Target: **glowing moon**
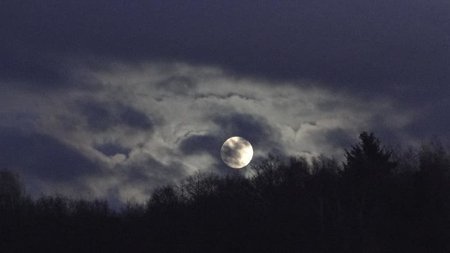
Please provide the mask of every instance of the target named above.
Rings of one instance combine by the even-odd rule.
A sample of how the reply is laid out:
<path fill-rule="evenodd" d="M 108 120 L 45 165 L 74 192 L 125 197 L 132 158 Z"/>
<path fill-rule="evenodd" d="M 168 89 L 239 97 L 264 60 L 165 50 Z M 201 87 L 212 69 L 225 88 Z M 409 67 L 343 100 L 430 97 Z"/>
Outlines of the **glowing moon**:
<path fill-rule="evenodd" d="M 241 137 L 235 136 L 230 138 L 225 141 L 221 148 L 221 157 L 224 163 L 230 167 L 235 169 L 239 169 L 247 166 L 250 162 L 253 156 L 253 149 L 251 144 L 245 139 Z"/>

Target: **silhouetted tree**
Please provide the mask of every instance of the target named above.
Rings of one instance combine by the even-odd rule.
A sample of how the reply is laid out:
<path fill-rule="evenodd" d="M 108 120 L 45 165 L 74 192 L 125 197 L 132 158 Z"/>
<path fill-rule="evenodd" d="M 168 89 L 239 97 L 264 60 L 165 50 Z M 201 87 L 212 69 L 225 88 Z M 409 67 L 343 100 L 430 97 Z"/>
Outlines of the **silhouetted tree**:
<path fill-rule="evenodd" d="M 440 142 L 432 142 L 421 146 L 419 153 L 419 171 L 416 177 L 416 200 L 414 208 L 417 218 L 417 225 L 420 229 L 417 231 L 416 236 L 420 237 L 421 244 L 418 245 L 419 248 L 443 252 L 442 249 L 450 250 L 450 235 L 449 231 L 450 217 L 450 156 Z"/>
<path fill-rule="evenodd" d="M 379 228 L 383 221 L 382 218 L 388 210 L 384 204 L 388 202 L 389 188 L 389 179 L 397 163 L 391 159 L 392 154 L 380 145 L 379 139 L 375 137 L 373 133 L 362 132 L 359 137 L 360 142 L 352 147 L 349 151 L 346 151 L 346 159 L 342 173 L 343 178 L 344 196 L 343 196 L 346 201 L 348 225 L 348 233 L 354 242 L 352 244 L 353 250 L 361 250 L 370 246 L 368 245 L 383 245 L 382 233 L 380 233 Z"/>
<path fill-rule="evenodd" d="M 352 146 L 351 150 L 346 151 L 346 161 L 344 164 L 344 175 L 347 176 L 354 177 L 355 179 L 366 180 L 370 178 L 377 178 L 389 175 L 396 166 L 396 162 L 391 160 L 392 153 L 381 146 L 379 139 L 375 137 L 373 133 L 362 132 L 359 137 L 361 142 L 356 145 Z"/>
<path fill-rule="evenodd" d="M 0 208 L 7 208 L 11 205 L 18 201 L 22 196 L 23 192 L 23 189 L 18 177 L 18 176 L 10 171 L 4 170 L 5 171 L 0 171 Z"/>

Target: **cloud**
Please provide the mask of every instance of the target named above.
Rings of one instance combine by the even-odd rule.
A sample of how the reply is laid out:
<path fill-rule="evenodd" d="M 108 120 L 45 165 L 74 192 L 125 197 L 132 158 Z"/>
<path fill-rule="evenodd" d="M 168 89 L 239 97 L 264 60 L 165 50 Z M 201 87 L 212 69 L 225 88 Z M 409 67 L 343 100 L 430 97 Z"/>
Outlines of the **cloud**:
<path fill-rule="evenodd" d="M 81 104 L 80 108 L 83 114 L 85 115 L 89 128 L 96 131 L 103 131 L 120 125 L 138 129 L 147 130 L 152 130 L 153 124 L 148 116 L 144 113 L 133 108 L 129 106 L 113 102 L 109 103 L 101 103 L 92 101 L 88 101 Z"/>
<path fill-rule="evenodd" d="M 10 83 L 13 85 L 17 85 L 24 86 L 28 89 L 37 90 L 44 88 L 49 89 L 57 88 L 63 84 L 68 82 L 68 76 L 64 75 L 67 74 L 57 63 L 45 60 L 33 53 L 30 55 L 23 56 L 18 53 L 8 52 L 6 48 L 0 48 L 0 56 L 2 60 L 0 63 L 0 76 L 2 81 L 6 83 Z M 30 83 L 31 80 L 33 84 Z"/>
<path fill-rule="evenodd" d="M 119 64 L 115 68 L 83 70 L 84 76 L 90 77 L 80 79 L 84 87 L 95 86 L 101 89 L 71 88 L 69 93 L 62 90 L 47 93 L 45 98 L 34 92 L 24 92 L 19 89 L 10 94 L 0 92 L 0 112 L 10 116 L 0 118 L 0 125 L 29 131 L 31 137 L 38 135 L 42 143 L 55 143 L 38 152 L 26 149 L 18 149 L 16 158 L 33 153 L 29 158 L 40 159 L 41 164 L 29 164 L 26 171 L 30 175 L 39 175 L 46 181 L 35 180 L 33 191 L 49 193 L 60 192 L 73 196 L 85 196 L 106 198 L 116 203 L 122 203 L 133 199 L 140 202 L 145 201 L 154 187 L 178 181 L 198 171 L 207 171 L 225 174 L 231 172 L 220 159 L 220 147 L 227 138 L 237 135 L 243 137 L 252 143 L 256 160 L 270 153 L 288 155 L 316 155 L 322 153 L 341 157 L 349 136 L 357 136 L 359 132 L 376 125 L 380 129 L 391 129 L 395 135 L 407 127 L 412 120 L 408 111 L 398 108 L 388 99 L 360 99 L 347 94 L 331 91 L 306 83 L 301 85 L 242 77 L 238 78 L 219 68 L 204 66 L 194 66 L 182 63 L 170 64 L 159 62 L 140 66 Z M 54 180 L 47 179 L 39 168 L 44 166 L 51 172 L 62 163 L 74 160 L 79 160 L 64 168 L 64 181 L 53 174 Z M 91 170 L 82 170 L 79 175 L 71 170 L 79 167 L 88 168 L 84 164 L 96 166 Z M 20 133 L 12 142 L 19 146 L 26 142 Z M 58 163 L 44 158 L 63 152 Z M 74 73 L 75 77 L 82 74 Z"/>
<path fill-rule="evenodd" d="M 97 164 L 90 160 L 74 148 L 61 142 L 53 137 L 44 134 L 34 133 L 28 133 L 14 129 L 1 127 L 0 130 L 0 167 L 5 169 L 18 170 L 24 175 L 38 178 L 40 180 L 50 182 L 69 182 L 87 175 L 94 175 L 100 172 Z"/>
<path fill-rule="evenodd" d="M 184 139 L 180 144 L 180 149 L 184 154 L 188 155 L 195 154 L 201 152 L 205 152 L 210 154 L 211 156 L 218 157 L 219 153 L 219 148 L 223 143 L 221 139 L 215 136 L 201 135 L 193 135 Z"/>
<path fill-rule="evenodd" d="M 99 145 L 96 147 L 95 148 L 107 156 L 112 156 L 120 154 L 127 156 L 131 150 L 129 148 L 123 147 L 120 145 L 112 143 L 105 143 L 101 145 Z"/>
<path fill-rule="evenodd" d="M 276 142 L 279 138 L 279 134 L 263 117 L 242 113 L 233 113 L 228 115 L 221 115 L 214 118 L 213 121 L 221 129 L 220 133 L 222 138 L 226 138 L 230 136 L 239 136 L 250 141 L 253 145 L 264 146 L 276 145 Z"/>
<path fill-rule="evenodd" d="M 113 169 L 102 175 L 92 177 L 88 180 L 87 184 L 90 189 L 96 196 L 100 196 L 107 199 L 111 202 L 119 205 L 126 202 L 133 201 L 142 203 L 147 201 L 153 190 L 157 187 L 171 183 L 175 183 L 184 178 L 188 175 L 187 171 L 183 164 L 174 161 L 168 164 L 164 164 L 160 162 L 154 157 L 148 154 L 139 154 L 132 159 L 116 165 Z"/>
<path fill-rule="evenodd" d="M 177 95 L 187 95 L 191 90 L 195 89 L 196 85 L 194 80 L 193 77 L 191 77 L 180 75 L 175 75 L 162 80 L 158 82 L 157 81 L 156 88 L 161 89 Z"/>
<path fill-rule="evenodd" d="M 398 99 L 410 100 L 412 94 L 416 101 L 430 98 L 450 80 L 448 40 L 446 31 L 450 30 L 450 23 L 446 21 L 450 15 L 450 8 L 444 0 L 379 2 L 349 0 L 344 3 L 326 0 L 319 3 L 308 1 L 282 2 L 264 1 L 256 5 L 250 1 L 223 3 L 212 3 L 208 1 L 199 1 L 187 4 L 181 1 L 153 2 L 135 0 L 125 3 L 121 1 L 80 1 L 70 0 L 63 3 L 52 0 L 40 5 L 30 0 L 20 2 L 9 0 L 3 2 L 0 14 L 0 23 L 9 24 L 2 29 L 0 53 L 2 60 L 0 79 L 6 82 L 19 81 L 29 87 L 29 81 L 40 83 L 40 88 L 51 87 L 67 84 L 78 86 L 79 82 L 72 82 L 68 75 L 70 69 L 82 65 L 97 69 L 108 69 L 111 62 L 124 62 L 128 64 L 138 64 L 148 62 L 185 62 L 196 65 L 217 66 L 237 75 L 275 80 L 314 80 L 324 87 L 369 95 L 394 95 Z"/>

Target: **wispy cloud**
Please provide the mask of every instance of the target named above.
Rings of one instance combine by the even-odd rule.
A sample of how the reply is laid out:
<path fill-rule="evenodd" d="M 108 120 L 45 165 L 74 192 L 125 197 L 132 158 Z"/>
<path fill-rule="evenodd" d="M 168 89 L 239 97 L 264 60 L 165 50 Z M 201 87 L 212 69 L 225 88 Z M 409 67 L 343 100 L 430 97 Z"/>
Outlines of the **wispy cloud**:
<path fill-rule="evenodd" d="M 234 135 L 239 135 L 251 141 L 255 151 L 255 158 L 271 153 L 289 155 L 315 155 L 323 152 L 340 157 L 346 145 L 355 139 L 359 131 L 376 128 L 396 136 L 413 120 L 413 113 L 395 107 L 389 99 L 362 100 L 347 93 L 339 93 L 318 87 L 312 83 L 279 82 L 238 77 L 218 68 L 195 66 L 184 64 L 164 64 L 154 63 L 139 66 L 121 65 L 105 70 L 84 70 L 83 87 L 95 86 L 96 89 L 72 89 L 68 92 L 56 91 L 47 94 L 45 99 L 38 93 L 24 93 L 19 89 L 14 103 L 2 103 L 11 116 L 0 121 L 3 126 L 16 126 L 25 120 L 17 115 L 24 115 L 34 122 L 25 130 L 32 134 L 26 136 L 2 135 L 2 144 L 8 137 L 17 147 L 4 147 L 0 161 L 6 167 L 13 166 L 36 174 L 35 182 L 45 182 L 45 187 L 37 185 L 35 191 L 53 192 L 60 191 L 72 194 L 78 189 L 85 189 L 78 194 L 108 198 L 116 202 L 131 200 L 144 201 L 154 187 L 179 180 L 196 171 L 220 171 L 225 168 L 220 161 L 220 146 L 225 139 Z M 30 141 L 35 135 L 44 136 L 61 146 L 49 151 L 62 162 L 56 164 L 39 156 L 26 163 L 5 163 L 10 160 L 27 161 L 25 151 L 34 148 Z M 61 180 L 54 184 L 50 178 L 60 174 L 69 177 L 83 170 L 83 177 L 73 177 L 65 185 Z M 75 160 L 59 154 L 66 146 L 80 158 Z M 39 164 L 45 165 L 48 170 L 41 170 Z M 94 165 L 90 170 L 86 164 Z M 2 95 L 8 102 L 7 95 Z M 64 167 L 65 161 L 70 165 Z"/>

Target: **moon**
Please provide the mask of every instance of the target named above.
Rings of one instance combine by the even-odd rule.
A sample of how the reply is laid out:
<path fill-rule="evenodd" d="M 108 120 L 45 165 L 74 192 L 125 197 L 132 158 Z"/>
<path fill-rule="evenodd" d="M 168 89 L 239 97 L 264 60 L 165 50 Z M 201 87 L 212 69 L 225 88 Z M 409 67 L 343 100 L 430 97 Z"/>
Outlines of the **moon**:
<path fill-rule="evenodd" d="M 240 169 L 248 165 L 252 159 L 253 155 L 253 150 L 252 146 L 249 141 L 243 138 L 238 136 L 234 136 L 226 140 L 223 144 L 221 148 L 221 157 L 224 163 L 230 167 L 236 169 Z"/>

